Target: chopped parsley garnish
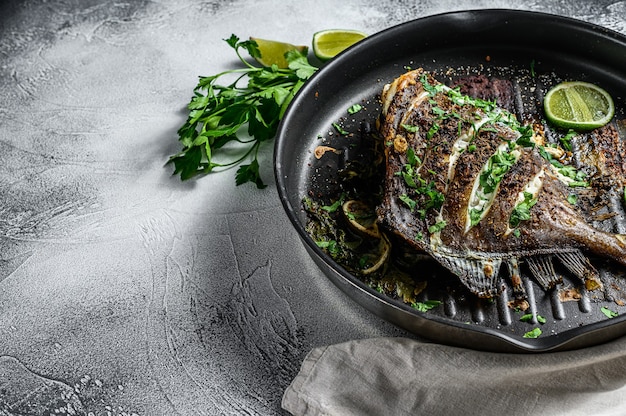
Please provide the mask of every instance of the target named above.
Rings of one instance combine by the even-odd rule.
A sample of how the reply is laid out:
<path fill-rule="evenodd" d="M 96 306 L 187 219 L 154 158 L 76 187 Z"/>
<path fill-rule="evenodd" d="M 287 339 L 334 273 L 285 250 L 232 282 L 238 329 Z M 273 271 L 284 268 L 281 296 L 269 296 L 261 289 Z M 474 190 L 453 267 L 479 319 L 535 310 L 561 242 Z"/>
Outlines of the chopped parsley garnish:
<path fill-rule="evenodd" d="M 516 129 L 521 135 L 514 141 L 517 145 L 528 148 L 533 148 L 536 144 L 532 141 L 533 135 L 533 130 L 531 125 L 527 125 L 525 126 L 520 126 Z"/>
<path fill-rule="evenodd" d="M 473 226 L 479 223 L 482 217 L 483 209 L 479 209 L 471 208 L 469 212 L 470 222 L 471 225 Z"/>
<path fill-rule="evenodd" d="M 344 135 L 348 135 L 349 133 L 349 132 L 342 128 L 338 123 L 335 122 L 331 124 L 339 134 Z"/>
<path fill-rule="evenodd" d="M 531 132 L 528 137 L 532 137 L 532 129 L 521 125 L 513 114 L 505 110 L 499 109 L 495 101 L 489 101 L 470 97 L 461 93 L 459 87 L 453 89 L 441 84 L 437 84 L 433 85 L 429 83 L 427 75 L 425 73 L 420 76 L 420 81 L 425 91 L 432 97 L 441 92 L 445 92 L 452 102 L 460 106 L 470 105 L 480 109 L 485 113 L 484 117 L 487 117 L 492 124 L 501 123 L 506 125 L 520 132 L 522 136 L 526 136 L 527 132 Z M 459 117 L 458 114 L 453 113 L 451 114 L 446 114 L 445 117 L 451 117 L 449 116 Z M 483 115 L 476 114 L 476 120 L 482 119 Z M 436 107 L 432 109 L 436 114 L 441 111 Z M 524 139 L 519 144 L 523 146 Z M 435 104 L 432 100 L 430 104 Z"/>
<path fill-rule="evenodd" d="M 360 268 L 363 269 L 367 268 L 368 264 L 369 264 L 370 260 L 369 256 L 365 255 L 361 257 L 360 256 L 358 263 Z"/>
<path fill-rule="evenodd" d="M 524 314 L 524 315 L 520 317 L 520 321 L 524 322 L 528 322 L 532 321 L 533 315 L 534 314 Z M 539 322 L 541 324 L 545 324 L 547 321 L 544 317 L 538 314 L 536 316 L 537 322 Z"/>
<path fill-rule="evenodd" d="M 436 134 L 440 127 L 437 123 L 433 123 L 433 124 L 429 130 L 428 131 L 426 137 L 429 140 Z"/>
<path fill-rule="evenodd" d="M 428 184 L 421 187 L 416 190 L 418 193 L 426 196 L 426 202 L 423 207 L 425 209 L 433 209 L 438 210 L 443 204 L 445 200 L 444 196 L 441 192 L 437 191 L 434 182 L 430 181 Z"/>
<path fill-rule="evenodd" d="M 409 187 L 413 188 L 417 187 L 417 186 L 413 177 L 415 173 L 414 165 L 415 166 L 416 159 L 414 159 L 414 153 L 409 153 L 410 149 L 407 152 L 407 161 L 408 163 L 404 165 L 401 171 L 395 173 L 396 176 L 402 176 L 406 183 Z"/>
<path fill-rule="evenodd" d="M 410 208 L 412 212 L 419 208 L 417 211 L 418 215 L 421 219 L 425 218 L 427 210 L 432 209 L 438 210 L 443 204 L 445 200 L 444 194 L 438 191 L 434 182 L 423 179 L 416 168 L 421 162 L 410 147 L 407 151 L 407 164 L 404 165 L 402 171 L 397 173 L 403 177 L 405 183 L 408 187 L 413 189 L 416 194 L 424 196 L 422 204 L 418 206 L 418 202 L 406 194 L 400 195 L 399 199 L 403 202 Z M 435 173 L 429 170 L 429 173 L 433 174 Z"/>
<path fill-rule="evenodd" d="M 412 148 L 407 149 L 407 161 L 410 166 L 415 167 L 416 167 L 421 164 L 421 161 Z"/>
<path fill-rule="evenodd" d="M 618 316 L 619 315 L 617 312 L 613 311 L 608 308 L 604 307 L 601 307 L 601 312 L 606 316 L 609 318 L 614 318 Z"/>
<path fill-rule="evenodd" d="M 528 192 L 523 192 L 524 200 L 516 205 L 513 210 L 509 219 L 510 226 L 514 228 L 518 227 L 521 221 L 525 221 L 530 220 L 531 216 L 530 211 L 533 206 L 537 203 L 537 199 L 532 196 L 534 195 Z"/>
<path fill-rule="evenodd" d="M 409 197 L 405 194 L 403 194 L 399 196 L 399 199 L 407 205 L 412 212 L 414 211 L 417 205 L 417 202 Z"/>
<path fill-rule="evenodd" d="M 480 175 L 480 184 L 483 188 L 485 194 L 493 193 L 505 175 L 515 163 L 517 159 L 516 155 L 510 152 L 499 150 L 490 157 L 485 168 Z"/>
<path fill-rule="evenodd" d="M 571 142 L 572 138 L 576 136 L 577 133 L 573 130 L 570 129 L 566 135 L 560 138 L 559 139 L 560 142 L 563 148 L 568 151 L 572 151 L 572 147 Z"/>
<path fill-rule="evenodd" d="M 355 114 L 361 111 L 364 108 L 359 104 L 354 104 L 348 108 L 347 111 L 350 115 Z"/>
<path fill-rule="evenodd" d="M 539 152 L 544 158 L 550 162 L 550 163 L 561 176 L 565 178 L 567 185 L 571 187 L 586 187 L 590 184 L 586 181 L 587 175 L 585 172 L 578 170 L 574 167 L 570 165 L 565 165 L 552 157 L 552 155 L 546 151 L 544 147 L 539 147 Z"/>
<path fill-rule="evenodd" d="M 479 186 L 474 195 L 469 198 L 480 202 L 475 207 L 471 207 L 468 212 L 471 227 L 478 224 L 486 212 L 488 205 L 495 196 L 495 192 L 500 182 L 513 165 L 517 162 L 518 155 L 512 152 L 500 149 L 489 158 L 479 176 Z"/>
<path fill-rule="evenodd" d="M 429 233 L 433 234 L 439 232 L 443 230 L 447 224 L 446 225 L 446 221 L 440 221 L 430 226 L 429 227 L 428 229 Z"/>
<path fill-rule="evenodd" d="M 542 333 L 541 329 L 539 328 L 535 328 L 530 331 L 526 332 L 523 336 L 525 338 L 538 338 Z"/>
<path fill-rule="evenodd" d="M 417 133 L 419 130 L 419 126 L 405 124 L 401 124 L 402 127 L 407 131 L 413 133 Z"/>
<path fill-rule="evenodd" d="M 331 240 L 329 241 L 316 241 L 316 244 L 318 247 L 326 249 L 332 256 L 336 256 L 337 255 L 339 251 L 339 247 L 336 240 Z"/>
<path fill-rule="evenodd" d="M 428 82 L 427 75 L 426 73 L 423 73 L 420 78 L 420 82 L 421 82 L 424 89 L 431 97 L 436 95 L 438 92 L 442 91 L 441 85 L 439 84 L 433 85 Z"/>
<path fill-rule="evenodd" d="M 438 300 L 427 300 L 423 302 L 416 302 L 410 305 L 412 306 L 412 307 L 421 312 L 426 312 L 439 306 L 443 303 L 442 302 Z"/>
<path fill-rule="evenodd" d="M 345 198 L 345 194 L 342 194 L 339 199 L 332 204 L 331 205 L 327 205 L 320 207 L 324 210 L 328 212 L 334 212 L 342 205 Z"/>
<path fill-rule="evenodd" d="M 446 111 L 441 108 L 437 106 L 433 106 L 431 111 L 437 116 L 440 118 L 442 118 L 446 117 L 447 114 Z"/>
<path fill-rule="evenodd" d="M 575 194 L 570 194 L 569 196 L 568 194 L 567 201 L 571 204 L 575 206 L 578 200 L 578 196 Z"/>

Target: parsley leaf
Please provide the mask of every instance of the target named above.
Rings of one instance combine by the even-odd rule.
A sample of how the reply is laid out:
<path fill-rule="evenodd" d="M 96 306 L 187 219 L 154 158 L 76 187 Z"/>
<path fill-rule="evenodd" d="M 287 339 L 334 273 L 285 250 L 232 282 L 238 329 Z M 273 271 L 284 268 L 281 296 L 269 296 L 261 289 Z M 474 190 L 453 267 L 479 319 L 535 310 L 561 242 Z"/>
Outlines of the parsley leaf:
<path fill-rule="evenodd" d="M 246 51 L 253 58 L 260 57 L 258 46 L 254 40 L 243 40 L 233 34 L 224 41 L 233 49 L 244 67 L 224 71 L 215 75 L 199 77 L 193 96 L 187 106 L 188 114 L 187 120 L 177 131 L 182 150 L 170 157 L 167 164 L 174 164 L 174 175 L 179 175 L 182 181 L 196 176 L 239 165 L 235 178 L 236 186 L 249 182 L 254 183 L 260 189 L 266 187 L 260 175 L 260 166 L 257 157 L 261 144 L 274 138 L 280 121 L 293 97 L 318 68 L 309 63 L 305 54 L 296 50 L 285 53 L 290 68 L 266 67 L 254 65 L 242 57 L 241 50 Z M 219 83 L 224 79 L 231 79 L 234 75 L 234 81 L 223 85 Z M 242 164 L 249 160 L 250 164 Z"/>
<path fill-rule="evenodd" d="M 533 330 L 526 332 L 523 336 L 523 338 L 538 338 L 542 333 L 541 329 L 539 328 L 534 328 Z"/>
<path fill-rule="evenodd" d="M 402 124 L 400 125 L 407 131 L 413 133 L 417 133 L 419 130 L 419 126 L 414 125 Z"/>
<path fill-rule="evenodd" d="M 489 194 L 493 192 L 506 174 L 517 160 L 516 156 L 511 152 L 507 152 L 499 150 L 489 158 L 486 169 L 481 172 L 480 177 L 480 184 L 484 189 L 484 194 Z"/>
<path fill-rule="evenodd" d="M 417 167 L 420 163 L 421 165 L 421 161 L 412 148 L 408 148 L 407 151 L 407 161 L 410 166 Z"/>
<path fill-rule="evenodd" d="M 330 213 L 337 211 L 339 207 L 341 207 L 343 203 L 345 198 L 345 194 L 343 193 L 342 193 L 338 200 L 337 200 L 331 205 L 327 205 L 320 207 L 324 210 Z"/>
<path fill-rule="evenodd" d="M 609 318 L 614 318 L 618 316 L 619 315 L 617 312 L 613 311 L 610 309 L 605 307 L 601 307 L 601 312 L 606 316 Z"/>
<path fill-rule="evenodd" d="M 473 227 L 474 226 L 479 223 L 482 217 L 483 210 L 479 209 L 471 208 L 469 211 L 470 223 Z"/>
<path fill-rule="evenodd" d="M 567 181 L 567 185 L 571 187 L 586 187 L 590 184 L 586 181 L 587 175 L 585 172 L 577 170 L 575 167 L 569 165 L 565 165 L 552 157 L 544 148 L 540 146 L 539 149 L 539 153 L 555 168 L 558 173 L 564 177 Z"/>
<path fill-rule="evenodd" d="M 438 300 L 427 300 L 423 302 L 416 302 L 411 305 L 412 307 L 421 312 L 426 312 L 436 307 L 441 306 L 442 302 Z"/>
<path fill-rule="evenodd" d="M 537 199 L 532 196 L 534 195 L 528 192 L 523 192 L 524 200 L 516 205 L 511 213 L 509 220 L 509 223 L 513 228 L 518 227 L 521 221 L 526 221 L 530 220 L 531 216 L 530 209 L 537 203 Z"/>
<path fill-rule="evenodd" d="M 426 138 L 429 140 L 437 133 L 440 128 L 440 127 L 437 123 L 433 123 L 430 129 L 428 130 Z"/>
<path fill-rule="evenodd" d="M 255 183 L 258 189 L 262 189 L 266 187 L 266 186 L 261 179 L 259 173 L 259 165 L 256 157 L 250 164 L 246 165 L 241 165 L 237 171 L 236 176 L 236 185 L 240 185 L 247 182 L 251 182 Z"/>
<path fill-rule="evenodd" d="M 329 254 L 333 255 L 333 256 L 337 254 L 340 250 L 339 246 L 336 240 L 331 240 L 327 241 L 316 241 L 316 245 L 321 248 L 328 250 Z"/>
<path fill-rule="evenodd" d="M 446 226 L 447 225 L 446 221 L 440 221 L 428 227 L 428 229 L 429 233 L 434 234 L 434 233 L 442 231 Z"/>
<path fill-rule="evenodd" d="M 362 110 L 364 108 L 359 104 L 354 104 L 348 108 L 347 112 L 352 115 L 353 114 L 355 114 Z"/>
<path fill-rule="evenodd" d="M 524 322 L 528 322 L 532 321 L 533 317 L 533 314 L 526 314 L 520 317 L 520 321 Z M 536 316 L 537 322 L 539 322 L 540 324 L 544 324 L 548 321 L 544 317 L 538 314 Z"/>
<path fill-rule="evenodd" d="M 567 134 L 563 137 L 559 138 L 559 140 L 561 143 L 564 149 L 568 151 L 572 151 L 572 147 L 571 142 L 572 138 L 576 136 L 576 132 L 575 131 L 570 129 Z"/>
<path fill-rule="evenodd" d="M 575 206 L 578 200 L 578 196 L 575 194 L 570 194 L 569 196 L 568 194 L 567 201 L 571 204 Z"/>
<path fill-rule="evenodd" d="M 308 61 L 307 57 L 302 53 L 296 50 L 293 50 L 286 52 L 285 56 L 289 64 L 289 69 L 295 72 L 296 76 L 301 80 L 307 80 L 316 72 L 318 68 L 311 65 Z"/>
<path fill-rule="evenodd" d="M 417 204 L 415 200 L 412 199 L 405 194 L 403 194 L 399 196 L 399 199 L 403 202 L 409 207 L 411 211 L 414 211 L 416 207 Z"/>
<path fill-rule="evenodd" d="M 349 132 L 342 128 L 338 123 L 334 122 L 332 124 L 336 131 L 341 135 L 348 135 L 349 133 Z"/>

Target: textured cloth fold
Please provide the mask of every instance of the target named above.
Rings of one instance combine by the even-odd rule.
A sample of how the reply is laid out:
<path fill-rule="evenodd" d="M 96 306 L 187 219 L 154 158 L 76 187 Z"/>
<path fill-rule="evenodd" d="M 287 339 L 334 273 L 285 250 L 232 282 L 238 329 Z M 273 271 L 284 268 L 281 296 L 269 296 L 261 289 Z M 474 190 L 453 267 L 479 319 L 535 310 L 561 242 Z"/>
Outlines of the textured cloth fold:
<path fill-rule="evenodd" d="M 509 354 L 482 352 L 401 338 L 380 338 L 359 340 L 313 349 L 306 357 L 298 374 L 284 393 L 282 407 L 295 416 L 410 415 L 546 415 L 580 415 L 619 416 L 626 415 L 626 337 L 598 346 L 572 351 L 537 354 Z"/>

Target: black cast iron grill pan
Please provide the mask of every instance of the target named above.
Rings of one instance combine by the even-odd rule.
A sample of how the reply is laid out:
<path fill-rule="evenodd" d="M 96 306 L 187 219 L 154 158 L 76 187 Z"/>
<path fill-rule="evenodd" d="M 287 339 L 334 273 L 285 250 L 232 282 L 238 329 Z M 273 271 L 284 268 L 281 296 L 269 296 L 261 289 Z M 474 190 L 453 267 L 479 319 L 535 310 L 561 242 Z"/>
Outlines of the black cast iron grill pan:
<path fill-rule="evenodd" d="M 508 290 L 493 301 L 475 299 L 461 288 L 454 278 L 431 262 L 425 262 L 421 272 L 430 282 L 422 297 L 443 300 L 443 307 L 426 312 L 419 312 L 407 305 L 374 291 L 319 248 L 305 230 L 307 217 L 302 207 L 302 199 L 309 194 L 329 201 L 342 191 L 336 173 L 352 161 L 364 162 L 373 156 L 368 141 L 380 108 L 378 97 L 383 86 L 408 69 L 421 67 L 440 76 L 442 81 L 461 76 L 480 74 L 507 79 L 513 83 L 519 112 L 536 111 L 547 88 L 560 80 L 586 80 L 600 85 L 612 94 L 616 102 L 616 120 L 624 120 L 626 81 L 626 36 L 582 21 L 541 13 L 506 10 L 478 10 L 441 14 L 404 23 L 371 36 L 341 54 L 326 65 L 307 82 L 292 103 L 279 127 L 275 148 L 275 173 L 280 199 L 290 220 L 308 252 L 325 275 L 353 299 L 371 312 L 409 331 L 441 343 L 483 350 L 507 352 L 540 352 L 580 348 L 602 343 L 626 333 L 626 308 L 619 305 L 626 279 L 625 271 L 603 263 L 596 265 L 612 289 L 600 297 L 586 293 L 577 301 L 561 302 L 556 291 L 545 291 L 530 276 L 523 276 L 531 311 L 546 318 L 546 323 L 539 325 L 543 335 L 534 339 L 521 336 L 532 327 L 507 306 L 510 295 Z M 618 212 L 610 226 L 622 234 L 626 223 L 623 205 L 617 200 L 610 208 Z M 343 150 L 335 157 L 316 159 L 312 153 L 321 143 Z M 350 117 L 345 110 L 355 103 L 362 103 L 364 110 Z M 352 133 L 349 140 L 337 133 L 333 123 Z M 609 318 L 600 311 L 603 306 L 619 313 L 617 317 Z M 574 284 L 566 279 L 564 284 Z"/>

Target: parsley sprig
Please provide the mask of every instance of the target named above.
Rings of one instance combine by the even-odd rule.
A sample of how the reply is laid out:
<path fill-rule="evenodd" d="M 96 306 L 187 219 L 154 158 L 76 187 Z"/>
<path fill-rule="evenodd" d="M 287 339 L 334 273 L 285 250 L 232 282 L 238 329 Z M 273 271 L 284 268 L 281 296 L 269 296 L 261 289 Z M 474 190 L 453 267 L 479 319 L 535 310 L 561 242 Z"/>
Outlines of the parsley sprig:
<path fill-rule="evenodd" d="M 174 175 L 179 174 L 183 181 L 198 175 L 209 173 L 218 168 L 224 169 L 240 164 L 235 176 L 237 186 L 251 181 L 260 189 L 266 186 L 261 178 L 257 155 L 261 144 L 272 139 L 287 107 L 297 92 L 318 68 L 309 63 L 305 54 L 296 50 L 285 53 L 290 68 L 266 67 L 254 65 L 241 56 L 241 49 L 246 50 L 253 59 L 261 56 L 255 40 L 242 41 L 233 34 L 226 42 L 232 47 L 244 67 L 224 71 L 211 76 L 201 76 L 188 106 L 189 114 L 187 119 L 177 132 L 183 149 L 171 157 L 168 162 L 174 164 Z M 235 80 L 223 86 L 220 82 L 229 77 Z M 252 158 L 249 164 L 241 163 Z"/>

